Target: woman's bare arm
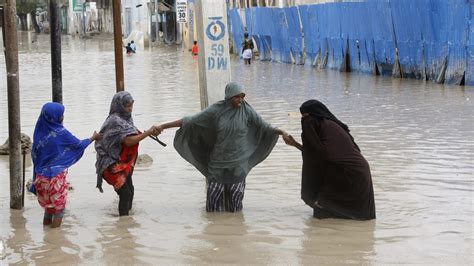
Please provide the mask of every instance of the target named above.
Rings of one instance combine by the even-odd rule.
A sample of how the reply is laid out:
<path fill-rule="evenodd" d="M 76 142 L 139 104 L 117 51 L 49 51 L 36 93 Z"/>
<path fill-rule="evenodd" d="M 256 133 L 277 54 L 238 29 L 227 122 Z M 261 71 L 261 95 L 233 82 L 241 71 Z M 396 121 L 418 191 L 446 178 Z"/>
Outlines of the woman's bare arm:
<path fill-rule="evenodd" d="M 154 126 L 151 127 L 151 128 L 147 130 L 140 134 L 127 136 L 123 141 L 122 143 L 128 147 L 135 145 L 141 141 L 142 140 L 151 135 L 157 135 L 161 133 L 161 131 Z"/>
<path fill-rule="evenodd" d="M 182 119 L 178 119 L 180 120 L 177 120 L 170 122 L 159 125 L 157 127 L 162 130 L 174 127 L 181 127 L 182 125 L 183 120 Z"/>

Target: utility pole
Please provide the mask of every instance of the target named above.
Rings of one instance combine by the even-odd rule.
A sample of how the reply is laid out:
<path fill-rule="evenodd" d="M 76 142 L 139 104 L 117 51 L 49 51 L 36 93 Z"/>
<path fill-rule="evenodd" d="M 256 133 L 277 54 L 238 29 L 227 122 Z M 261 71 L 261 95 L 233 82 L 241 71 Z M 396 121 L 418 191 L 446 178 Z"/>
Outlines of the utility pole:
<path fill-rule="evenodd" d="M 195 41 L 194 34 L 194 27 L 195 13 L 194 2 L 188 2 L 188 16 L 189 14 L 188 23 L 188 34 L 189 40 L 188 38 L 189 47 L 187 48 L 191 49 L 192 46 L 194 41 Z"/>
<path fill-rule="evenodd" d="M 163 33 L 164 40 L 164 44 L 170 44 L 167 42 L 168 32 L 168 25 L 167 18 L 166 16 L 167 12 L 163 12 L 161 21 Z"/>
<path fill-rule="evenodd" d="M 158 0 L 154 0 L 155 5 L 154 6 L 155 28 L 155 43 L 158 44 L 159 42 L 159 11 L 158 13 L 159 8 L 158 4 Z"/>
<path fill-rule="evenodd" d="M 199 0 L 195 2 L 196 13 L 196 22 L 198 37 L 198 44 L 199 50 L 198 57 L 199 83 L 201 95 L 201 108 L 204 109 L 209 105 L 224 99 L 225 86 L 231 79 L 229 47 L 227 21 L 227 8 L 226 1 L 218 0 Z"/>
<path fill-rule="evenodd" d="M 113 0 L 113 4 L 114 36 L 115 60 L 116 84 L 116 90 L 117 92 L 125 90 L 124 85 L 124 80 L 123 57 L 122 31 L 121 20 L 121 0 Z"/>
<path fill-rule="evenodd" d="M 86 37 L 86 18 L 85 14 L 86 10 L 86 0 L 84 0 L 84 1 L 82 5 L 82 17 L 83 33 L 84 37 Z"/>
<path fill-rule="evenodd" d="M 61 42 L 60 15 L 60 10 L 58 0 L 50 0 L 49 12 L 50 14 L 50 31 L 51 53 L 51 58 L 52 80 L 52 98 L 53 102 L 63 103 L 62 90 L 62 77 Z"/>
<path fill-rule="evenodd" d="M 20 108 L 19 85 L 18 43 L 17 38 L 16 13 L 16 0 L 6 0 L 4 8 L 4 21 L 3 25 L 4 37 L 6 69 L 7 73 L 8 107 L 9 144 L 9 159 L 10 181 L 10 208 L 15 209 L 22 209 L 22 191 L 24 188 L 22 184 L 21 169 L 21 137 Z"/>

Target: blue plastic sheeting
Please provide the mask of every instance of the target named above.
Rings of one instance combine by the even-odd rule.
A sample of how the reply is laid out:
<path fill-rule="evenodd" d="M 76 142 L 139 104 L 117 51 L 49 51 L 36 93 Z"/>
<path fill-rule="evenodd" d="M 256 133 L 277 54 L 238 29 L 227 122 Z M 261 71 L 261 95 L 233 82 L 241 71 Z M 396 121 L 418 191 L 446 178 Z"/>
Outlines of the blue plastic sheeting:
<path fill-rule="evenodd" d="M 473 23 L 474 15 L 474 2 L 470 4 L 470 19 L 469 17 L 470 27 L 467 49 L 466 71 L 465 78 L 465 85 L 467 85 L 474 86 L 474 21 Z"/>
<path fill-rule="evenodd" d="M 305 64 L 316 65 L 316 58 L 319 53 L 319 24 L 317 20 L 316 7 L 315 5 L 303 5 L 298 7 L 302 26 L 302 31 L 304 35 L 304 46 L 306 55 L 306 59 Z"/>
<path fill-rule="evenodd" d="M 419 9 L 420 11 L 419 3 L 425 6 L 424 0 L 415 1 L 409 0 L 390 0 L 393 24 L 398 52 L 398 57 L 403 77 L 410 77 L 421 78 L 424 72 L 424 67 L 422 63 L 422 40 L 421 25 L 419 17 Z"/>
<path fill-rule="evenodd" d="M 321 12 L 320 15 L 323 16 L 323 20 L 327 21 L 327 31 L 322 31 L 326 34 L 328 44 L 329 54 L 327 65 L 330 69 L 335 69 L 340 70 L 344 60 L 344 47 L 346 44 L 346 40 L 343 40 L 341 32 L 341 20 L 342 10 L 341 12 L 342 5 L 338 3 L 330 3 L 325 5 L 326 12 Z"/>
<path fill-rule="evenodd" d="M 315 57 L 315 53 L 314 48 L 311 43 L 312 41 L 311 23 L 309 21 L 309 14 L 308 10 L 309 6 L 307 5 L 298 6 L 302 28 L 303 41 L 306 52 L 307 60 L 309 59 L 309 61 L 303 62 L 310 65 Z"/>
<path fill-rule="evenodd" d="M 378 72 L 382 75 L 391 75 L 394 63 L 395 51 L 395 45 L 391 11 L 390 8 L 390 4 L 388 0 L 371 0 L 366 3 L 368 8 L 367 13 L 370 20 L 370 24 L 372 35 L 372 44 L 370 40 L 367 41 L 369 47 L 372 47 L 373 53 L 375 53 L 375 60 Z"/>
<path fill-rule="evenodd" d="M 324 16 L 325 11 L 325 5 L 315 5 L 314 11 L 316 15 L 316 19 L 318 24 L 318 36 L 317 41 L 319 48 L 319 57 L 317 60 L 317 66 L 320 68 L 326 68 L 329 55 L 329 50 L 328 37 L 327 30 L 325 26 L 328 22 L 328 15 Z"/>
<path fill-rule="evenodd" d="M 252 35 L 253 33 L 252 13 L 250 9 L 245 9 L 245 24 L 246 32 L 250 34 L 248 35 Z"/>
<path fill-rule="evenodd" d="M 366 3 L 353 2 L 355 3 L 342 3 L 341 26 L 341 35 L 343 39 L 346 39 L 346 44 L 344 47 L 344 53 L 349 57 L 348 64 L 349 69 L 347 70 L 353 71 L 369 73 L 373 72 L 375 68 L 375 63 L 372 32 L 370 27 L 360 27 L 360 25 L 371 25 L 370 22 L 371 18 L 368 16 L 367 5 Z"/>
<path fill-rule="evenodd" d="M 452 84 L 460 84 L 464 82 L 470 85 L 474 84 L 474 28 L 472 20 L 474 7 L 474 1 L 460 0 L 368 0 L 356 2 L 338 2 L 286 8 L 253 8 L 246 11 L 246 23 L 253 35 L 260 53 L 260 59 L 291 63 L 292 56 L 297 63 L 306 63 L 317 67 L 386 75 L 397 75 L 399 69 L 403 77 L 409 77 L 425 79 Z M 306 57 L 306 62 L 300 61 Z M 394 68 L 395 64 L 401 68 Z"/>
<path fill-rule="evenodd" d="M 300 18 L 299 12 L 297 7 L 292 7 L 286 8 L 284 10 L 285 13 L 289 31 L 289 46 L 290 52 L 294 59 L 297 64 L 303 64 L 303 56 L 302 37 L 300 23 Z"/>
<path fill-rule="evenodd" d="M 426 79 L 429 80 L 436 81 L 440 75 L 445 75 L 442 72 L 446 63 L 448 55 L 447 33 L 448 3 L 446 0 L 424 0 L 425 5 L 420 8 L 418 14 L 421 25 L 423 44 L 423 55 Z"/>
<path fill-rule="evenodd" d="M 470 10 L 464 1 L 456 0 L 449 0 L 449 7 L 450 15 L 448 18 L 448 50 L 449 52 L 445 77 L 445 83 L 450 84 L 460 84 L 464 76 L 466 68 L 466 47 L 469 31 Z"/>
<path fill-rule="evenodd" d="M 239 55 L 241 54 L 244 31 L 244 29 L 242 21 L 240 17 L 238 9 L 233 9 L 228 11 L 228 17 L 231 23 L 231 29 L 233 40 L 234 53 Z"/>
<path fill-rule="evenodd" d="M 272 16 L 274 23 L 268 23 L 268 28 L 269 26 L 271 30 L 272 50 L 272 60 L 279 62 L 292 63 L 290 51 L 289 34 L 289 24 L 285 14 L 284 10 L 280 8 L 272 8 Z"/>
<path fill-rule="evenodd" d="M 256 42 L 257 48 L 259 52 L 259 56 L 260 60 L 272 60 L 272 48 L 271 29 L 266 25 L 273 23 L 272 13 L 271 9 L 265 8 L 252 8 L 253 17 L 252 15 L 253 23 L 253 35 Z"/>

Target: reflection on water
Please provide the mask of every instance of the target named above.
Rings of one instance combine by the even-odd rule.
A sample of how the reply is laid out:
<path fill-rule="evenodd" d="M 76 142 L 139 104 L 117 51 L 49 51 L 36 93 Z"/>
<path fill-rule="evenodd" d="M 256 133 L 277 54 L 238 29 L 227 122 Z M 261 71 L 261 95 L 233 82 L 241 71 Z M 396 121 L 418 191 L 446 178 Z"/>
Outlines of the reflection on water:
<path fill-rule="evenodd" d="M 189 261 L 191 264 L 200 262 L 207 263 L 230 263 L 238 261 L 242 263 L 248 263 L 245 258 L 253 257 L 255 250 L 252 250 L 251 242 L 245 241 L 248 236 L 248 226 L 246 225 L 243 213 L 229 213 L 223 214 L 203 213 L 203 220 L 207 220 L 207 224 L 204 226 L 203 230 L 190 238 L 195 240 L 197 244 L 189 249 L 191 250 L 184 253 L 193 257 L 193 260 Z"/>
<path fill-rule="evenodd" d="M 100 224 L 98 230 L 100 234 L 96 241 L 102 246 L 101 251 L 103 252 L 104 256 L 103 260 L 107 263 L 112 264 L 125 264 L 129 265 L 136 264 L 141 264 L 145 263 L 139 259 L 140 253 L 138 249 L 143 246 L 137 243 L 134 232 L 140 232 L 140 226 L 133 217 L 114 217 L 113 220 L 107 218 L 104 223 Z"/>
<path fill-rule="evenodd" d="M 303 230 L 304 235 L 302 239 L 302 249 L 298 252 L 301 260 L 300 263 L 305 265 L 316 264 L 331 264 L 336 263 L 341 264 L 367 262 L 371 261 L 375 254 L 374 249 L 374 231 L 376 223 L 375 221 L 360 222 L 334 219 L 320 220 L 309 218 L 305 223 Z"/>
<path fill-rule="evenodd" d="M 82 159 L 70 169 L 68 180 L 74 188 L 69 194 L 66 216 L 61 229 L 51 230 L 42 226 L 42 211 L 33 195 L 28 194 L 24 211 L 9 210 L 9 188 L 8 159 L 0 156 L 0 237 L 5 248 L 2 262 L 11 263 L 38 262 L 42 264 L 67 261 L 88 264 L 118 263 L 135 264 L 168 264 L 241 263 L 256 264 L 376 263 L 380 264 L 415 263 L 472 264 L 473 226 L 473 207 L 474 91 L 472 87 L 452 87 L 413 80 L 403 80 L 316 70 L 310 67 L 257 62 L 248 67 L 234 57 L 232 63 L 232 77 L 244 85 L 249 103 L 270 123 L 286 130 L 299 139 L 300 129 L 299 105 L 307 99 L 316 98 L 325 103 L 342 121 L 346 122 L 371 167 L 373 179 L 378 220 L 367 222 L 311 219 L 312 211 L 300 199 L 301 153 L 280 140 L 270 156 L 248 175 L 243 214 L 209 214 L 204 211 L 205 196 L 203 176 L 177 154 L 171 146 L 175 130 L 166 130 L 160 137 L 169 146 L 163 147 L 150 140 L 143 140 L 139 152 L 149 154 L 155 162 L 149 167 L 137 169 L 134 175 L 135 195 L 133 217 L 117 218 L 117 194 L 105 183 L 103 195 L 95 189 L 95 153 L 92 147 L 87 149 Z M 181 48 L 161 47 L 124 57 L 125 87 L 135 97 L 134 122 L 141 129 L 200 111 L 197 61 Z M 63 36 L 63 92 L 66 109 L 64 125 L 80 138 L 89 137 L 105 120 L 115 88 L 113 41 L 105 39 L 81 40 Z M 21 130 L 31 136 L 42 104 L 51 99 L 49 36 L 22 33 L 20 41 Z M 8 132 L 6 79 L 0 80 L 0 144 L 6 139 Z M 4 56 L 0 55 L 0 77 L 6 77 Z M 26 177 L 31 176 L 31 166 L 27 166 Z"/>
<path fill-rule="evenodd" d="M 44 228 L 43 244 L 39 244 L 37 251 L 33 253 L 31 259 L 36 263 L 40 265 L 51 264 L 62 264 L 67 263 L 74 264 L 78 264 L 81 262 L 81 258 L 79 257 L 80 247 L 69 240 L 72 237 L 66 227 L 64 230 L 54 230 L 48 227 Z"/>
<path fill-rule="evenodd" d="M 32 243 L 31 235 L 30 234 L 26 227 L 27 220 L 26 220 L 21 211 L 13 210 L 10 213 L 10 227 L 13 229 L 10 234 L 5 240 L 7 257 L 8 261 L 15 263 L 22 262 L 32 262 L 30 255 L 25 248 L 25 244 L 29 244 Z"/>

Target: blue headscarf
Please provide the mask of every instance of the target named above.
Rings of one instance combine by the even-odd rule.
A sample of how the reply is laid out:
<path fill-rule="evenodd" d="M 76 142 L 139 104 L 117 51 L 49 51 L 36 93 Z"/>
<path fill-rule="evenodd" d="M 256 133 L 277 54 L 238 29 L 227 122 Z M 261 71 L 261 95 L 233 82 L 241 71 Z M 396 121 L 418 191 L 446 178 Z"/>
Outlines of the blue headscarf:
<path fill-rule="evenodd" d="M 45 104 L 42 108 L 41 113 L 37 121 L 33 137 L 32 155 L 33 165 L 33 182 L 37 174 L 38 175 L 51 178 L 61 173 L 79 160 L 82 156 L 85 150 L 90 143 L 90 139 L 80 140 L 71 134 L 62 124 L 62 119 L 64 112 L 64 106 L 59 103 L 51 102 Z M 34 185 L 30 187 L 30 191 L 34 193 Z"/>

